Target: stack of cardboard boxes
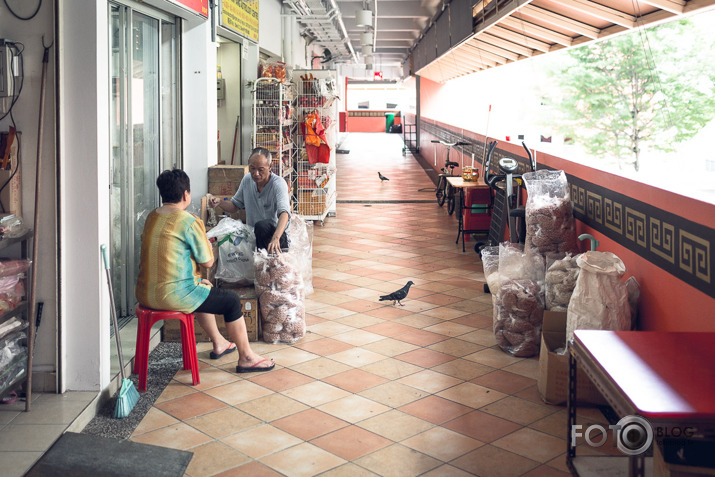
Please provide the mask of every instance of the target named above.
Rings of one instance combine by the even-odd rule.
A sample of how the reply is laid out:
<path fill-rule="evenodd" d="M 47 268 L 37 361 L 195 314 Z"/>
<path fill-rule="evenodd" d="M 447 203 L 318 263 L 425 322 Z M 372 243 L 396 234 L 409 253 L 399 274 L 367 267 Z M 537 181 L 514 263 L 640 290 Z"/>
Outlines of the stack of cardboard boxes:
<path fill-rule="evenodd" d="M 259 338 L 259 308 L 254 286 L 233 288 L 230 284 L 216 280 L 215 275 L 218 258 L 218 248 L 214 243 L 213 252 L 215 261 L 213 267 L 208 270 L 202 269 L 202 277 L 208 279 L 216 286 L 229 289 L 240 296 L 243 312 L 246 323 L 249 341 L 256 342 Z M 235 193 L 242 179 L 247 172 L 248 166 L 218 165 L 209 167 L 208 178 L 208 190 L 210 194 L 228 201 Z M 166 320 L 164 326 L 163 341 L 180 341 L 180 330 L 178 320 Z M 206 226 L 207 232 L 211 228 L 207 224 L 209 214 L 206 196 L 201 200 L 201 218 Z M 227 214 L 217 206 L 216 213 L 218 221 L 223 215 L 227 215 L 245 222 L 245 211 L 242 210 L 233 214 Z M 200 326 L 195 326 L 196 342 L 209 342 L 209 338 Z M 217 314 L 216 318 L 219 331 L 228 339 L 223 316 Z"/>

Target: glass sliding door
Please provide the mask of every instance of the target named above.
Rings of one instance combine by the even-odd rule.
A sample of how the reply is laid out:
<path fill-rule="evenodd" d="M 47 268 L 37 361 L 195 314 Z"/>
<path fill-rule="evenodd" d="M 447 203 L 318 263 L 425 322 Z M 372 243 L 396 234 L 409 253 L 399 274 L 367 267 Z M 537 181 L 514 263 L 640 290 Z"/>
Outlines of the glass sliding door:
<path fill-rule="evenodd" d="M 116 306 L 121 317 L 132 316 L 135 303 L 134 286 L 138 273 L 142 230 L 147 214 L 161 204 L 155 182 L 160 171 L 166 168 L 180 167 L 179 118 L 178 43 L 176 22 L 149 11 L 141 11 L 118 4 L 110 4 L 110 35 L 111 57 L 110 61 L 111 93 L 111 168 L 112 174 L 111 195 L 112 267 Z"/>

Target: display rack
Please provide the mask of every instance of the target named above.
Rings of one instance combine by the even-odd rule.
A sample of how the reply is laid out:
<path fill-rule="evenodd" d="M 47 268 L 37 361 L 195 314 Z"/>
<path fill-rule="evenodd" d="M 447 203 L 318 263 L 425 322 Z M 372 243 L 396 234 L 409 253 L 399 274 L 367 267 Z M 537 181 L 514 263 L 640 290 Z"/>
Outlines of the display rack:
<path fill-rule="evenodd" d="M 275 78 L 268 77 L 257 79 L 254 84 L 253 95 L 253 130 L 252 147 L 262 147 L 270 151 L 273 157 L 272 172 L 286 179 L 290 188 L 292 181 L 292 177 L 295 148 L 293 142 L 295 134 L 294 112 L 295 86 L 290 83 L 285 83 Z"/>
<path fill-rule="evenodd" d="M 329 215 L 335 216 L 337 195 L 336 184 L 336 153 L 338 112 L 337 75 L 336 70 L 294 70 L 293 77 L 297 86 L 296 119 L 299 124 L 296 137 L 297 154 L 295 164 L 296 171 L 294 201 L 295 212 L 302 216 L 305 220 L 322 221 Z M 311 163 L 306 145 L 306 118 L 313 114 L 320 121 L 325 133 L 325 143 L 330 149 L 328 161 Z"/>
<path fill-rule="evenodd" d="M 21 278 L 18 283 L 7 290 L 4 310 L 0 315 L 0 364 L 0 398 L 4 398 L 21 387 L 25 389 L 25 410 L 30 411 L 32 370 L 31 364 L 34 342 L 34 324 L 30 318 L 30 306 L 27 295 L 30 269 L 16 275 Z M 30 230 L 17 237 L 1 237 L 0 242 L 0 250 L 15 244 L 20 244 L 22 259 L 28 259 L 29 243 L 33 235 Z M 19 303 L 11 296 L 23 290 L 25 295 Z M 4 277 L 5 280 L 13 277 Z"/>

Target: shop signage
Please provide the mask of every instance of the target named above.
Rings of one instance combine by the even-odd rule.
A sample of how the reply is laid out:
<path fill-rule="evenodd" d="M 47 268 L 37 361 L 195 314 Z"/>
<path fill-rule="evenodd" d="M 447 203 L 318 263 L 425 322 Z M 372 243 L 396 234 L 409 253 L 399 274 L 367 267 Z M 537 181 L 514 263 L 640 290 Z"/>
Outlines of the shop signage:
<path fill-rule="evenodd" d="M 221 25 L 241 35 L 258 42 L 259 34 L 259 0 L 250 1 L 232 0 L 221 0 Z"/>
<path fill-rule="evenodd" d="M 376 71 L 374 73 L 374 80 L 382 80 L 383 78 L 382 72 Z"/>
<path fill-rule="evenodd" d="M 181 5 L 190 10 L 195 12 L 204 17 L 208 18 L 208 0 L 170 0 L 173 2 Z"/>

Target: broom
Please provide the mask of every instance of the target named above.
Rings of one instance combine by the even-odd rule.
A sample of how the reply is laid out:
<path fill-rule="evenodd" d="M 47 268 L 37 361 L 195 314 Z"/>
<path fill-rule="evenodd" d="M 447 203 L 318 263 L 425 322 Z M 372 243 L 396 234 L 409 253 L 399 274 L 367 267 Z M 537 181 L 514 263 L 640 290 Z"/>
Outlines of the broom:
<path fill-rule="evenodd" d="M 114 413 L 114 418 L 124 418 L 129 415 L 139 399 L 139 394 L 131 380 L 126 378 L 125 374 L 123 356 L 117 317 L 116 314 L 111 276 L 106 246 L 102 243 L 101 250 L 109 286 L 110 296 L 111 311 L 114 329 L 114 333 L 116 338 L 122 384 L 120 388 Z"/>

